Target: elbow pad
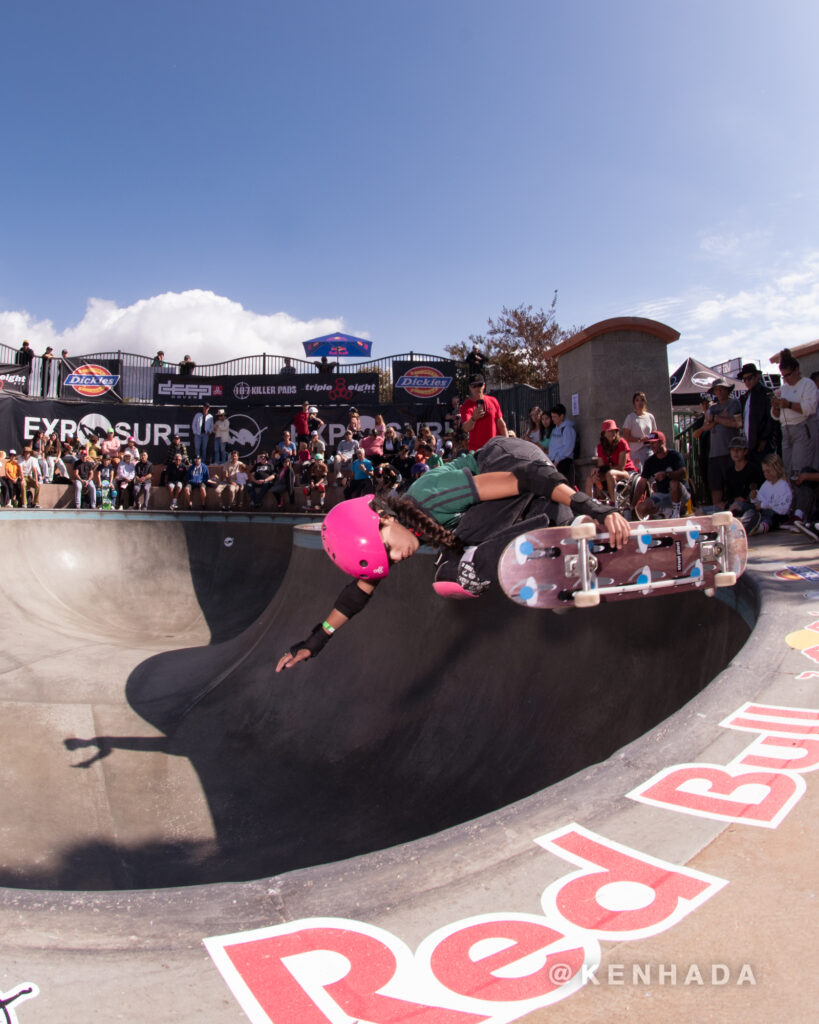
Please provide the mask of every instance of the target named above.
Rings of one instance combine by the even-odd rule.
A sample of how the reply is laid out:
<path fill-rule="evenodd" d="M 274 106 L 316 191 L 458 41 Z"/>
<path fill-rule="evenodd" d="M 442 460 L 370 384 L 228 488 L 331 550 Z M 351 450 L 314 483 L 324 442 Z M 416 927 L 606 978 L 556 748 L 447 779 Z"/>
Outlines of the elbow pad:
<path fill-rule="evenodd" d="M 333 607 L 348 619 L 351 618 L 363 609 L 372 595 L 359 587 L 355 581 L 351 581 L 342 591 Z"/>
<path fill-rule="evenodd" d="M 514 468 L 513 472 L 517 480 L 520 493 L 530 493 L 550 499 L 555 488 L 561 484 L 568 484 L 567 480 L 556 468 L 551 462 L 538 461 Z"/>
<path fill-rule="evenodd" d="M 616 511 L 613 507 L 590 497 L 584 493 L 580 492 L 575 492 L 572 496 L 570 502 L 570 509 L 574 516 L 588 516 L 598 523 L 603 524 L 607 516 Z"/>

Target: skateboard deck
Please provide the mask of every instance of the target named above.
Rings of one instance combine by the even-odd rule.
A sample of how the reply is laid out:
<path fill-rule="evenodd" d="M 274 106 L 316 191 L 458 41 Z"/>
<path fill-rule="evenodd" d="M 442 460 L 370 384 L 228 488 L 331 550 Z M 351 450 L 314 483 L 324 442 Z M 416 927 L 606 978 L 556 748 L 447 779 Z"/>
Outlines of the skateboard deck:
<path fill-rule="evenodd" d="M 554 609 L 593 606 L 603 601 L 628 599 L 696 589 L 713 595 L 714 588 L 734 585 L 747 565 L 747 536 L 741 522 L 726 511 L 712 515 L 631 524 L 631 537 L 625 546 L 616 551 L 608 544 L 608 533 L 598 533 L 594 523 L 585 522 L 522 533 L 506 547 L 498 563 L 498 575 L 503 592 L 515 602 L 529 607 Z"/>

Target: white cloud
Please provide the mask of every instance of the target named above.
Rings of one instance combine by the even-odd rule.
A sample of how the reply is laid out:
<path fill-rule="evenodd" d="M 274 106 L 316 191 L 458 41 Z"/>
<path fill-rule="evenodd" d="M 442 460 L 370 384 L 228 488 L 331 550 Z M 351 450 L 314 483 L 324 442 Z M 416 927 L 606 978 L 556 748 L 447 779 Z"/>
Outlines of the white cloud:
<path fill-rule="evenodd" d="M 93 298 L 88 301 L 85 316 L 78 324 L 58 333 L 50 320 L 35 320 L 30 314 L 20 311 L 0 312 L 0 341 L 16 349 L 27 338 L 38 355 L 50 344 L 56 351 L 67 348 L 71 354 L 120 351 L 152 356 L 161 348 L 169 361 L 177 361 L 188 353 L 200 365 L 265 352 L 304 358 L 301 342 L 344 329 L 342 318 L 317 318 L 303 322 L 283 312 L 268 315 L 256 314 L 234 301 L 206 290 L 191 290 L 180 293 L 170 292 L 142 300 L 122 309 L 110 300 Z"/>

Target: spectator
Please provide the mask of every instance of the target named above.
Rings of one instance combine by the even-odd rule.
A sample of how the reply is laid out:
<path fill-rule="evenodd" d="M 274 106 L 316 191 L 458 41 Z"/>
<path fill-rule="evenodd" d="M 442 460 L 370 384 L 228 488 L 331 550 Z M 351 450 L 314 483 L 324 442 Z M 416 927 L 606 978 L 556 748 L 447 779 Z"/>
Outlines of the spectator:
<path fill-rule="evenodd" d="M 348 428 L 342 440 L 338 442 L 333 465 L 336 486 L 342 483 L 346 486 L 351 476 L 352 461 L 356 454 L 358 446 L 354 440 L 352 431 Z"/>
<path fill-rule="evenodd" d="M 137 510 L 148 510 L 152 485 L 153 466 L 149 460 L 147 450 L 143 450 L 136 464 L 133 485 L 133 501 Z"/>
<path fill-rule="evenodd" d="M 750 460 L 748 441 L 744 435 L 738 435 L 731 439 L 729 452 L 732 463 L 727 472 L 725 479 L 724 506 L 738 517 L 751 508 L 751 503 L 764 479 L 759 463 Z"/>
<path fill-rule="evenodd" d="M 117 508 L 121 510 L 129 510 L 133 503 L 133 487 L 136 468 L 130 452 L 125 450 L 119 463 L 116 468 L 116 478 L 118 493 L 118 503 Z"/>
<path fill-rule="evenodd" d="M 63 463 L 61 458 L 63 446 L 56 432 L 52 432 L 49 436 L 46 443 L 45 453 L 47 468 L 46 479 L 50 482 L 55 482 L 55 476 L 59 475 L 64 477 L 67 476 L 65 464 Z"/>
<path fill-rule="evenodd" d="M 573 422 L 567 418 L 566 408 L 563 404 L 559 403 L 549 411 L 553 426 L 549 441 L 549 459 L 566 479 L 571 487 L 575 485 L 575 469 L 574 462 L 577 443 L 577 435 Z"/>
<path fill-rule="evenodd" d="M 94 479 L 97 492 L 95 503 L 97 507 L 110 508 L 115 507 L 117 495 L 116 484 L 116 469 L 113 465 L 110 454 L 102 455 L 102 460 L 95 470 Z"/>
<path fill-rule="evenodd" d="M 151 368 L 163 368 L 167 366 L 164 357 L 164 352 L 160 349 L 156 354 L 151 363 Z"/>
<path fill-rule="evenodd" d="M 196 363 L 191 359 L 190 355 L 185 355 L 182 361 L 178 365 L 180 375 L 187 376 L 192 375 L 196 367 Z"/>
<path fill-rule="evenodd" d="M 309 416 L 308 425 L 311 435 L 314 432 L 318 433 L 326 423 L 318 416 L 318 408 L 314 405 L 310 405 L 308 411 Z"/>
<path fill-rule="evenodd" d="M 740 398 L 743 432 L 748 441 L 749 457 L 759 465 L 766 454 L 772 453 L 774 446 L 775 424 L 771 416 L 771 403 L 770 396 L 762 382 L 762 376 L 755 364 L 747 363 L 742 368 L 740 375 L 746 386 L 746 391 Z"/>
<path fill-rule="evenodd" d="M 786 477 L 783 463 L 778 455 L 772 454 L 765 457 L 762 462 L 762 470 L 766 481 L 761 485 L 753 502 L 754 508 L 742 516 L 742 521 L 750 537 L 778 529 L 789 515 L 793 501 L 793 493 Z"/>
<path fill-rule="evenodd" d="M 324 508 L 328 471 L 322 455 L 317 452 L 309 467 L 308 481 L 303 493 L 307 496 L 306 507 L 310 509 L 315 506 L 318 510 Z"/>
<path fill-rule="evenodd" d="M 349 486 L 349 490 L 345 492 L 345 497 L 358 497 L 364 494 L 374 493 L 374 468 L 372 463 L 366 456 L 363 448 L 359 447 L 356 452 L 356 456 L 352 464 L 352 480 Z"/>
<path fill-rule="evenodd" d="M 94 481 L 95 463 L 88 459 L 86 448 L 81 448 L 77 454 L 77 459 L 73 466 L 73 471 L 75 498 L 75 509 L 81 509 L 83 491 L 87 494 L 90 508 L 94 509 L 96 505 L 96 489 Z"/>
<path fill-rule="evenodd" d="M 121 442 L 115 435 L 113 430 L 108 430 L 105 438 L 100 445 L 100 455 L 108 454 L 111 456 L 112 462 L 115 467 L 120 463 Z"/>
<path fill-rule="evenodd" d="M 376 494 L 380 496 L 388 493 L 397 494 L 401 478 L 396 469 L 391 465 L 387 463 L 383 463 L 376 470 Z"/>
<path fill-rule="evenodd" d="M 299 471 L 299 476 L 300 482 L 303 486 L 307 481 L 309 468 L 311 460 L 311 455 L 307 441 L 300 441 L 298 445 L 298 449 L 296 453 L 296 461 Z"/>
<path fill-rule="evenodd" d="M 240 461 L 238 451 L 234 450 L 231 454 L 228 463 L 223 465 L 218 472 L 218 480 L 221 485 L 219 492 L 220 506 L 223 511 L 237 510 L 244 504 L 245 489 L 248 479 L 246 466 Z"/>
<path fill-rule="evenodd" d="M 412 455 L 414 454 L 416 439 L 415 433 L 412 427 L 409 423 L 405 423 L 402 431 L 401 442 L 401 448 L 406 450 L 407 454 Z"/>
<path fill-rule="evenodd" d="M 311 430 L 309 447 L 312 458 L 315 458 L 320 453 L 323 459 L 327 451 L 325 443 L 320 436 L 317 430 Z"/>
<path fill-rule="evenodd" d="M 521 436 L 525 439 L 537 444 L 541 443 L 543 437 L 542 416 L 542 411 L 539 406 L 535 406 L 530 409 L 526 423 L 523 426 Z"/>
<path fill-rule="evenodd" d="M 11 503 L 19 507 L 24 507 L 24 493 L 22 487 L 22 473 L 18 459 L 16 450 L 11 449 L 5 462 L 5 475 Z"/>
<path fill-rule="evenodd" d="M 12 500 L 14 496 L 14 489 L 6 474 L 6 466 L 8 457 L 5 451 L 0 450 L 0 507 L 4 508 L 8 508 L 12 506 Z"/>
<path fill-rule="evenodd" d="M 256 462 L 251 470 L 247 486 L 250 502 L 251 511 L 255 511 L 260 508 L 265 495 L 273 486 L 275 482 L 275 470 L 266 452 L 260 452 Z"/>
<path fill-rule="evenodd" d="M 48 397 L 56 397 L 59 373 L 58 372 L 59 363 L 54 355 L 52 346 L 47 346 L 41 358 L 41 395 Z"/>
<path fill-rule="evenodd" d="M 621 433 L 622 439 L 628 443 L 630 447 L 632 459 L 640 470 L 651 452 L 644 439 L 652 432 L 657 430 L 657 424 L 654 416 L 647 410 L 647 399 L 644 392 L 639 391 L 634 393 L 632 400 L 633 410 L 626 416 Z"/>
<path fill-rule="evenodd" d="M 374 434 L 383 438 L 386 432 L 386 424 L 383 415 L 377 413 L 374 418 L 374 425 L 373 432 Z"/>
<path fill-rule="evenodd" d="M 176 451 L 173 455 L 171 461 L 166 465 L 165 474 L 166 483 L 169 491 L 170 505 L 170 510 L 178 511 L 178 499 L 187 482 L 187 467 L 183 460 L 181 451 Z"/>
<path fill-rule="evenodd" d="M 383 453 L 384 458 L 391 463 L 399 451 L 400 445 L 400 439 L 394 428 L 391 425 L 386 427 L 384 436 Z"/>
<path fill-rule="evenodd" d="M 210 413 L 210 407 L 208 403 L 204 403 L 200 411 L 195 414 L 192 421 L 192 428 L 194 456 L 199 455 L 204 463 L 207 458 L 207 448 L 209 439 L 213 431 L 214 424 L 213 417 Z"/>
<path fill-rule="evenodd" d="M 292 459 L 296 457 L 297 448 L 296 443 L 292 441 L 290 431 L 284 428 L 281 439 L 277 444 L 277 450 L 282 455 Z"/>
<path fill-rule="evenodd" d="M 24 340 L 20 348 L 17 353 L 17 363 L 18 365 L 30 367 L 34 357 L 34 353 L 28 340 Z"/>
<path fill-rule="evenodd" d="M 32 440 L 31 447 L 39 465 L 40 471 L 41 482 L 48 482 L 49 478 L 49 473 L 46 452 L 48 441 L 43 431 L 38 431 Z"/>
<path fill-rule="evenodd" d="M 270 488 L 277 500 L 279 510 L 285 510 L 285 496 L 286 494 L 291 504 L 295 502 L 295 476 L 292 466 L 292 460 L 286 456 L 281 456 L 278 462 L 273 468 L 272 484 Z"/>
<path fill-rule="evenodd" d="M 595 484 L 607 496 L 611 504 L 615 505 L 615 491 L 617 484 L 626 482 L 632 473 L 638 472 L 637 467 L 631 457 L 630 446 L 621 436 L 616 420 L 609 419 L 602 421 L 600 437 L 596 452 L 597 458 L 597 470 L 590 474 L 586 489 L 593 497 Z"/>
<path fill-rule="evenodd" d="M 708 481 L 712 504 L 718 507 L 722 507 L 726 473 L 731 465 L 729 449 L 731 439 L 737 433 L 741 412 L 740 401 L 731 397 L 731 384 L 727 381 L 723 380 L 714 382 L 712 389 L 717 401 L 711 405 L 705 416 L 705 429 L 710 431 L 710 446 L 708 466 Z"/>
<path fill-rule="evenodd" d="M 467 372 L 469 377 L 483 376 L 486 358 L 482 352 L 478 348 L 477 342 L 474 342 L 470 351 L 466 356 Z"/>
<path fill-rule="evenodd" d="M 205 510 L 207 503 L 207 485 L 215 486 L 216 482 L 210 480 L 209 471 L 207 466 L 202 459 L 201 455 L 195 454 L 193 465 L 189 467 L 184 488 L 184 495 L 187 502 L 188 508 L 192 510 L 192 489 L 197 486 L 200 496 L 201 508 Z"/>
<path fill-rule="evenodd" d="M 385 439 L 384 435 L 373 432 L 367 432 L 360 442 L 360 447 L 374 467 L 379 465 L 384 459 L 384 449 Z"/>
<path fill-rule="evenodd" d="M 322 356 L 320 360 L 315 363 L 318 373 L 323 376 L 328 376 L 337 370 L 337 363 L 329 363 L 326 356 Z"/>
<path fill-rule="evenodd" d="M 23 457 L 20 463 L 22 499 L 24 507 L 40 508 L 39 501 L 40 486 L 42 479 L 42 475 L 39 463 L 30 445 L 23 448 Z"/>
<path fill-rule="evenodd" d="M 176 454 L 180 455 L 183 465 L 187 466 L 190 461 L 188 450 L 186 445 L 182 442 L 179 434 L 173 434 L 171 443 L 166 453 L 166 466 L 171 464 L 175 460 Z"/>
<path fill-rule="evenodd" d="M 690 493 L 686 485 L 686 471 L 684 459 L 681 453 L 674 449 L 667 448 L 665 434 L 656 430 L 646 437 L 646 442 L 651 447 L 652 455 L 647 459 L 636 487 L 634 499 L 635 513 L 638 519 L 644 519 L 659 510 L 670 513 L 670 518 L 679 518 L 683 504 L 687 503 L 690 497 Z"/>
<path fill-rule="evenodd" d="M 707 472 L 710 453 L 710 431 L 706 419 L 711 403 L 710 397 L 706 395 L 700 397 L 700 413 L 694 420 L 692 424 L 692 438 L 699 441 L 699 474 L 707 490 Z"/>
<path fill-rule="evenodd" d="M 477 374 L 469 380 L 469 396 L 463 403 L 461 407 L 462 428 L 467 433 L 470 451 L 477 451 L 491 438 L 497 436 L 507 436 L 508 432 L 499 404 L 496 399 L 485 394 L 485 379 Z"/>
<path fill-rule="evenodd" d="M 230 425 L 224 409 L 218 409 L 213 425 L 214 463 L 224 465 L 227 461 L 227 447 L 230 441 Z"/>
<path fill-rule="evenodd" d="M 79 458 L 74 451 L 72 442 L 68 439 L 62 443 L 62 462 L 66 469 L 66 480 L 59 482 L 72 483 L 74 478 L 73 468 Z"/>
<path fill-rule="evenodd" d="M 135 466 L 140 458 L 140 453 L 137 447 L 135 437 L 131 436 L 127 438 L 126 446 L 121 450 L 121 458 L 126 452 L 130 454 L 132 464 Z"/>
<path fill-rule="evenodd" d="M 302 404 L 301 410 L 294 416 L 293 423 L 295 430 L 297 443 L 309 441 L 310 431 L 310 415 L 309 411 L 310 407 L 309 402 L 305 400 Z"/>
<path fill-rule="evenodd" d="M 284 364 L 281 369 L 280 372 L 281 375 L 292 375 L 296 373 L 295 368 L 291 365 L 291 361 L 290 357 L 284 357 Z"/>
<path fill-rule="evenodd" d="M 447 432 L 457 437 L 462 435 L 460 408 L 460 399 L 458 395 L 452 395 L 450 402 L 450 406 L 445 415 L 444 420 Z"/>
<path fill-rule="evenodd" d="M 348 420 L 347 429 L 352 430 L 353 439 L 357 442 L 361 440 L 362 434 L 362 427 L 359 412 L 355 407 L 350 407 L 348 414 Z"/>
<path fill-rule="evenodd" d="M 782 434 L 782 459 L 788 478 L 802 467 L 817 465 L 817 459 L 813 447 L 809 423 L 817 409 L 817 387 L 811 379 L 802 377 L 799 364 L 788 349 L 782 349 L 779 365 L 783 383 L 778 395 L 774 394 L 771 404 L 771 416 L 780 423 Z"/>
<path fill-rule="evenodd" d="M 418 479 L 422 475 L 428 472 L 430 468 L 427 463 L 426 458 L 426 453 L 428 449 L 426 445 L 422 444 L 417 447 L 410 473 L 410 479 L 411 483 Z"/>

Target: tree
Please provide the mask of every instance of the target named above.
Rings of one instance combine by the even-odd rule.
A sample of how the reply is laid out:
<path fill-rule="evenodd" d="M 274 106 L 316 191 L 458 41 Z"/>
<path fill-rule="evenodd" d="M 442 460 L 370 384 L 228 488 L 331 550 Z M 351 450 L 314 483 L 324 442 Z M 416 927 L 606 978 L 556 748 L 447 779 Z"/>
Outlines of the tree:
<path fill-rule="evenodd" d="M 556 290 L 548 310 L 540 309 L 534 313 L 532 305 L 521 305 L 513 309 L 504 307 L 497 319 L 488 318 L 488 329 L 485 335 L 470 335 L 467 341 L 446 347 L 446 351 L 455 359 L 462 361 L 475 343 L 484 354 L 488 363 L 492 368 L 492 377 L 498 381 L 527 384 L 541 389 L 549 383 L 557 380 L 557 360 L 549 355 L 550 350 L 581 329 L 575 327 L 564 331 L 556 321 Z"/>

